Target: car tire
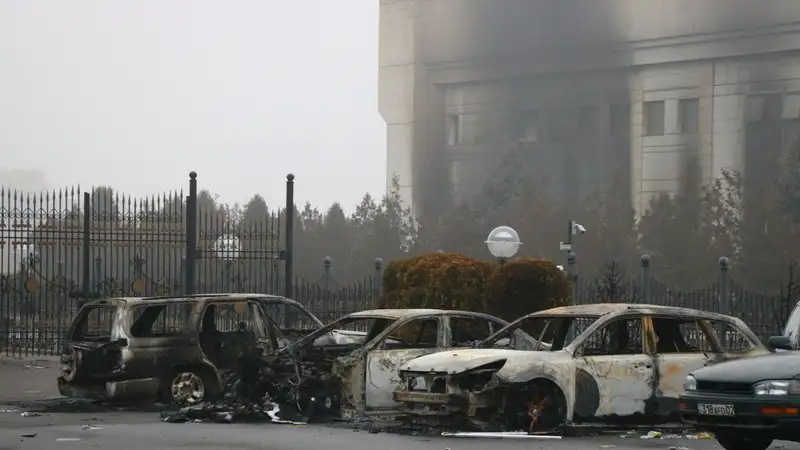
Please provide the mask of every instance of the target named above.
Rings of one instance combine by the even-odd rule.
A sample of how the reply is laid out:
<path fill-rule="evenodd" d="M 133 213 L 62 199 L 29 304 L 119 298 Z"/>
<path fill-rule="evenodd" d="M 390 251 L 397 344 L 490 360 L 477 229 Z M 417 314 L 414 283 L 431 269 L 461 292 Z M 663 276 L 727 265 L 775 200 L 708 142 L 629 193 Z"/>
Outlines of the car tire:
<path fill-rule="evenodd" d="M 752 433 L 746 433 L 727 431 L 724 431 L 715 433 L 717 442 L 726 450 L 765 450 L 772 444 L 773 440 L 772 438 L 764 436 L 753 435 Z"/>
<path fill-rule="evenodd" d="M 163 396 L 165 400 L 183 406 L 191 406 L 196 405 L 208 400 L 212 391 L 212 386 L 211 382 L 204 372 L 195 368 L 181 368 L 172 371 L 168 377 L 164 380 L 163 387 Z"/>

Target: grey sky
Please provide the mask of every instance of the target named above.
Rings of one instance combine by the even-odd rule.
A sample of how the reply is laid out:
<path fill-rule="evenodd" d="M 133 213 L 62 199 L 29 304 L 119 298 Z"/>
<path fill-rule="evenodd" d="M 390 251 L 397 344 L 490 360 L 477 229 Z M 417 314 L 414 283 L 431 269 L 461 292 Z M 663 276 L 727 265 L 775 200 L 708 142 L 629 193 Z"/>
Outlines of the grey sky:
<path fill-rule="evenodd" d="M 285 173 L 297 175 L 296 196 L 299 205 L 308 200 L 322 208 L 337 200 L 349 211 L 365 192 L 381 195 L 385 184 L 385 128 L 377 110 L 377 1 L 283 0 L 0 0 L 0 168 L 41 168 L 51 187 L 76 184 L 87 185 L 108 184 L 125 193 L 144 195 L 187 186 L 188 171 L 197 170 L 201 187 L 218 193 L 224 201 L 245 202 L 254 192 L 263 195 L 271 207 L 283 203 Z"/>

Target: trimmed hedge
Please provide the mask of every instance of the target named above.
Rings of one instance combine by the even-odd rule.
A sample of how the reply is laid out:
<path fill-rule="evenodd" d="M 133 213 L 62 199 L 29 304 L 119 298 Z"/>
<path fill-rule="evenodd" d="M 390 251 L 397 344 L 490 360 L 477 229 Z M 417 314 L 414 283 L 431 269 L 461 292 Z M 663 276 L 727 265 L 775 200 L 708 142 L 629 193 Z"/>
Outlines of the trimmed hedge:
<path fill-rule="evenodd" d="M 489 313 L 511 321 L 524 314 L 569 303 L 570 283 L 567 276 L 550 261 L 529 258 L 512 261 L 500 266 L 490 262 L 455 253 L 440 253 L 436 252 L 390 262 L 383 273 L 383 294 L 379 305 L 384 308 L 429 308 L 456 309 Z"/>
<path fill-rule="evenodd" d="M 488 312 L 509 321 L 530 313 L 559 306 L 563 306 L 571 303 L 571 284 L 567 274 L 559 269 L 552 261 L 532 258 L 522 258 L 497 267 L 492 273 L 489 280 L 487 296 L 490 300 Z"/>

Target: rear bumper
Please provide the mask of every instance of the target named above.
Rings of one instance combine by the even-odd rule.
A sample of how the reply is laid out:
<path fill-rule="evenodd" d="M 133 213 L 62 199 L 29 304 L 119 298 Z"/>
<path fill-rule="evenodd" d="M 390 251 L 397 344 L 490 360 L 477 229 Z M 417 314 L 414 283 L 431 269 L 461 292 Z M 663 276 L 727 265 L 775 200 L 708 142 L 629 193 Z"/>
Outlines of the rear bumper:
<path fill-rule="evenodd" d="M 730 395 L 711 393 L 691 392 L 680 395 L 680 406 L 681 420 L 686 423 L 709 429 L 740 429 L 773 431 L 787 430 L 800 428 L 800 397 L 766 398 L 752 396 Z M 722 416 L 702 415 L 698 413 L 698 403 L 733 405 L 734 409 L 734 416 Z"/>
<path fill-rule="evenodd" d="M 160 379 L 155 377 L 116 381 L 101 382 L 90 384 L 84 384 L 78 385 L 69 383 L 62 377 L 58 377 L 58 388 L 62 396 L 73 398 L 84 398 L 98 400 L 135 400 L 139 401 L 156 399 L 155 398 L 160 386 Z"/>

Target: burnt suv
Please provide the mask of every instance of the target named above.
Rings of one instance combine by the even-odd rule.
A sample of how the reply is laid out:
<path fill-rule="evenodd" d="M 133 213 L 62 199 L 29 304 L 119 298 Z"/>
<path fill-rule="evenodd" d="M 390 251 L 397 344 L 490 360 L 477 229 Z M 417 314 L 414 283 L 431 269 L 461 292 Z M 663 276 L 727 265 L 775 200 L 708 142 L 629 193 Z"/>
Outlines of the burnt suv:
<path fill-rule="evenodd" d="M 236 372 L 243 357 L 261 355 L 268 351 L 280 349 L 295 340 L 322 327 L 323 323 L 299 303 L 284 297 L 256 294 L 210 294 L 179 297 L 117 298 L 89 301 L 81 307 L 68 330 L 61 356 L 61 375 L 58 379 L 59 390 L 63 396 L 109 400 L 160 400 L 193 405 L 221 394 L 228 375 Z M 334 332 L 320 338 L 320 345 L 339 340 L 339 335 Z"/>

